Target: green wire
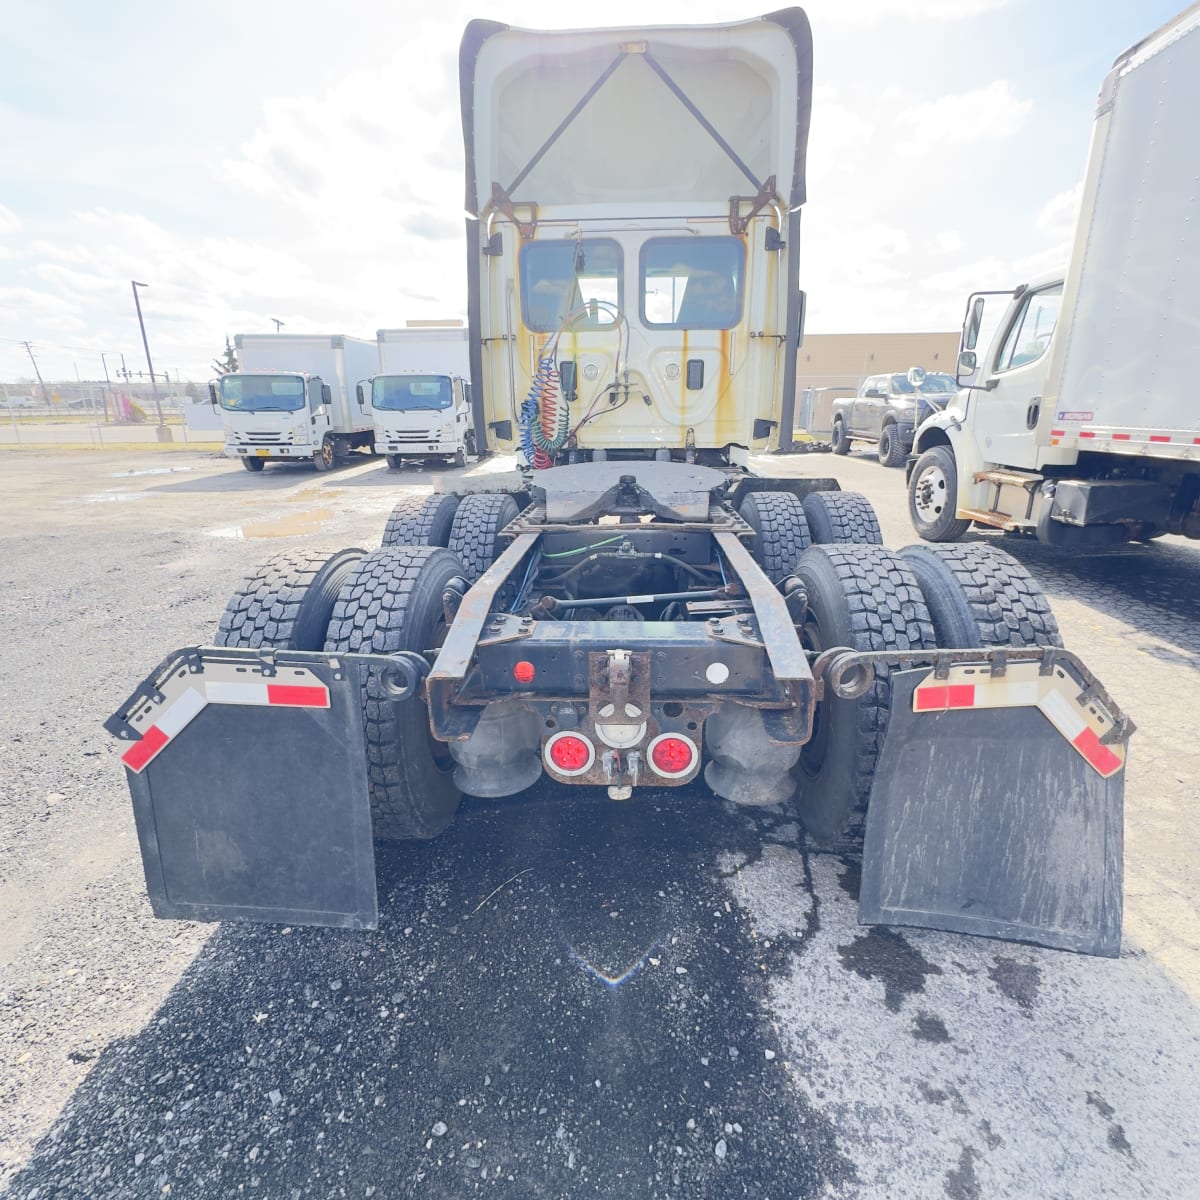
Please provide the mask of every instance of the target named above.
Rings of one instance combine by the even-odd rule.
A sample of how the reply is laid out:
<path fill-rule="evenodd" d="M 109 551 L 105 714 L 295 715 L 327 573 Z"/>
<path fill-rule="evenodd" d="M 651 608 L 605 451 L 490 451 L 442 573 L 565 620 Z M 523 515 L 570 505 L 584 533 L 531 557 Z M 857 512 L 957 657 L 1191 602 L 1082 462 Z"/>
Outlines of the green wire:
<path fill-rule="evenodd" d="M 571 550 L 552 553 L 544 553 L 543 557 L 552 559 L 586 553 L 597 548 L 625 540 L 625 534 L 614 537 Z"/>

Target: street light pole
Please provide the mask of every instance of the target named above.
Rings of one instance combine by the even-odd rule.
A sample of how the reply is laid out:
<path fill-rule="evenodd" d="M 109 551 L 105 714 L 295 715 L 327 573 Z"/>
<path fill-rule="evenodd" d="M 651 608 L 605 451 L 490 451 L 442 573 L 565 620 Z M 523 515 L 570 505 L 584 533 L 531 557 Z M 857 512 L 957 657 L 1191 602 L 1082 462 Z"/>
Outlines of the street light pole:
<path fill-rule="evenodd" d="M 160 440 L 165 440 L 162 435 L 165 426 L 149 349 L 138 292 L 139 287 L 146 287 L 150 285 L 137 281 L 131 281 L 131 286 L 135 303 L 146 358 L 151 381 L 152 395 L 157 411 Z"/>

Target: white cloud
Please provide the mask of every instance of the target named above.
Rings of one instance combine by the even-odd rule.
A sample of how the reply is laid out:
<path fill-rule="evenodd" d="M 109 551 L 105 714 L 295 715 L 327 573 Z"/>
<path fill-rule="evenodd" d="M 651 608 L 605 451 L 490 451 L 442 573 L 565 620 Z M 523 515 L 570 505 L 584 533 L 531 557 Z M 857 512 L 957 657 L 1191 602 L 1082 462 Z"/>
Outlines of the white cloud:
<path fill-rule="evenodd" d="M 932 239 L 930 248 L 932 253 L 941 254 L 959 253 L 964 247 L 964 240 L 960 232 L 956 230 L 949 230 L 936 233 Z"/>
<path fill-rule="evenodd" d="M 895 17 L 918 21 L 957 21 L 969 19 L 1006 7 L 1011 0 L 848 0 L 808 0 L 804 7 L 810 17 L 860 24 L 874 23 L 885 17 Z"/>
<path fill-rule="evenodd" d="M 22 223 L 19 217 L 10 209 L 4 205 L 0 205 L 0 235 L 4 235 L 20 231 L 22 227 Z"/>
<path fill-rule="evenodd" d="M 912 106 L 900 112 L 897 122 L 903 134 L 898 151 L 906 155 L 918 155 L 976 141 L 997 140 L 1013 136 L 1022 128 L 1033 108 L 1033 100 L 1018 98 L 1008 80 L 996 80 L 986 86 L 956 95 L 947 95 L 935 101 Z"/>
<path fill-rule="evenodd" d="M 1040 231 L 1054 237 L 1068 239 L 1073 236 L 1078 217 L 1084 181 L 1080 180 L 1071 188 L 1059 193 L 1046 202 L 1036 220 L 1036 227 Z"/>

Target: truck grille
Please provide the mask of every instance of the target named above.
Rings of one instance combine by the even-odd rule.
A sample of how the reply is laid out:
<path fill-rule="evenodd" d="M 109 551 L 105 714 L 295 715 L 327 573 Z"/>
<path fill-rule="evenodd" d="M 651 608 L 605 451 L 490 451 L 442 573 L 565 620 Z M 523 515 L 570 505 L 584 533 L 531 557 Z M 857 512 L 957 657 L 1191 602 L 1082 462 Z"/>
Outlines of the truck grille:
<path fill-rule="evenodd" d="M 440 434 L 429 430 L 416 431 L 412 430 L 388 434 L 388 440 L 399 444 L 415 444 L 441 440 Z"/>
<path fill-rule="evenodd" d="M 247 444 L 276 444 L 292 440 L 290 433 L 285 436 L 281 431 L 246 431 L 238 435 L 238 441 Z"/>

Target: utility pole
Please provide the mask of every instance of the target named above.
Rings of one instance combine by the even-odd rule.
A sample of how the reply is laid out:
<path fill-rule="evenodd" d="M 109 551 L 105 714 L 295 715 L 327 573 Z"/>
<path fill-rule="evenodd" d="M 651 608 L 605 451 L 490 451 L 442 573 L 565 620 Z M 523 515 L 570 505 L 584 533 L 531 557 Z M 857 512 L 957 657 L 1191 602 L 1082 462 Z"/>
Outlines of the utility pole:
<path fill-rule="evenodd" d="M 104 403 L 106 423 L 110 418 L 109 414 L 111 383 L 106 361 L 105 353 L 102 351 L 101 356 L 105 379 Z"/>
<path fill-rule="evenodd" d="M 164 436 L 165 425 L 150 353 L 138 293 L 138 287 L 146 287 L 150 285 L 137 281 L 131 281 L 131 286 L 135 302 L 144 349 L 149 371 L 153 398 L 157 410 L 159 434 L 159 441 L 169 440 Z"/>
<path fill-rule="evenodd" d="M 29 341 L 24 341 L 23 343 L 32 362 L 46 409 L 50 410 L 50 400 L 35 357 L 31 345 Z"/>
<path fill-rule="evenodd" d="M 278 333 L 280 329 L 285 323 L 280 320 L 276 318 L 269 318 L 275 324 L 276 328 L 276 333 Z"/>

